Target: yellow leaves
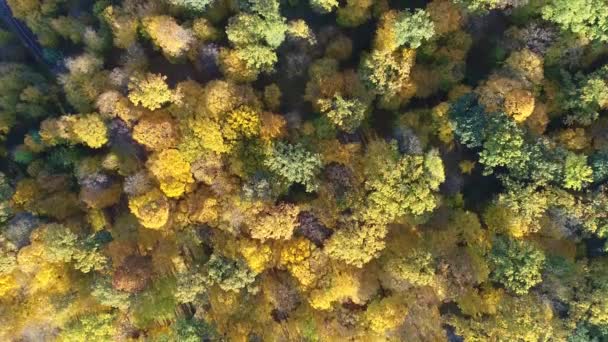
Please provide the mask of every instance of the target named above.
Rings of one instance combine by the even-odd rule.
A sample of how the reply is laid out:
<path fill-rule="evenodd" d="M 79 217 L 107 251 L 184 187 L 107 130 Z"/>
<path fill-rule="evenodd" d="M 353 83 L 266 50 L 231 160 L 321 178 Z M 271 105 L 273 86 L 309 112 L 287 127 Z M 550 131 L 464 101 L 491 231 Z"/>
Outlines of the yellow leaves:
<path fill-rule="evenodd" d="M 279 264 L 281 265 L 288 266 L 294 264 L 302 263 L 303 262 L 310 257 L 312 249 L 314 249 L 314 247 L 309 240 L 303 238 L 299 238 L 288 241 L 281 250 L 279 258 Z"/>
<path fill-rule="evenodd" d="M 286 127 L 286 120 L 280 115 L 274 114 L 270 112 L 263 112 L 260 116 L 261 124 L 260 135 L 263 140 L 268 141 L 279 138 L 285 136 L 287 132 Z"/>
<path fill-rule="evenodd" d="M 161 108 L 163 104 L 175 100 L 175 96 L 166 83 L 166 76 L 149 73 L 142 77 L 134 77 L 129 84 L 129 92 L 128 97 L 131 102 L 136 105 L 140 105 L 150 110 L 155 110 Z"/>
<path fill-rule="evenodd" d="M 64 140 L 73 143 L 82 143 L 92 148 L 100 148 L 108 141 L 107 134 L 107 127 L 97 112 L 92 114 L 72 115 L 65 115 L 57 119 L 46 119 L 41 125 L 40 135 L 44 143 L 51 146 L 56 145 Z"/>
<path fill-rule="evenodd" d="M 204 42 L 213 41 L 218 40 L 221 36 L 221 32 L 213 26 L 209 20 L 205 18 L 198 18 L 194 20 L 192 28 L 195 36 L 200 40 Z"/>
<path fill-rule="evenodd" d="M 377 333 L 384 333 L 394 329 L 400 325 L 406 318 L 408 310 L 408 304 L 407 297 L 402 297 L 397 295 L 393 295 L 371 303 L 368 307 L 365 313 L 365 318 L 371 329 Z"/>
<path fill-rule="evenodd" d="M 207 197 L 201 201 L 200 206 L 196 212 L 190 217 L 197 222 L 210 224 L 211 226 L 215 226 L 219 216 L 218 210 L 219 212 L 218 200 L 211 197 Z"/>
<path fill-rule="evenodd" d="M 324 164 L 328 164 L 332 162 L 340 163 L 346 165 L 352 165 L 358 159 L 358 155 L 362 148 L 361 144 L 357 143 L 348 143 L 344 144 L 340 143 L 336 138 L 335 140 L 321 141 L 319 144 L 319 146 Z"/>
<path fill-rule="evenodd" d="M 144 18 L 142 21 L 143 26 L 146 32 L 155 44 L 160 47 L 165 55 L 170 58 L 176 58 L 182 56 L 190 47 L 194 41 L 194 37 L 192 31 L 185 29 L 176 23 L 175 19 L 166 15 L 162 15 L 158 16 L 152 16 Z"/>
<path fill-rule="evenodd" d="M 531 131 L 536 134 L 540 135 L 544 133 L 549 122 L 549 118 L 547 112 L 547 105 L 538 101 L 535 105 L 534 111 L 532 113 L 526 120 L 526 125 L 529 129 Z"/>
<path fill-rule="evenodd" d="M 157 179 L 159 181 L 161 190 L 169 197 L 180 197 L 185 191 L 187 186 L 195 181 L 194 180 L 190 171 L 190 165 L 183 157 L 178 150 L 172 149 L 168 149 L 154 155 L 147 161 L 147 166 L 150 171 Z"/>
<path fill-rule="evenodd" d="M 69 276 L 65 265 L 55 264 L 43 264 L 40 268 L 29 284 L 29 288 L 31 292 L 58 293 L 66 293 L 71 287 Z"/>
<path fill-rule="evenodd" d="M 426 10 L 429 14 L 434 24 L 435 31 L 437 35 L 442 35 L 459 29 L 462 24 L 462 16 L 460 8 L 454 3 L 448 0 L 434 0 L 427 5 Z"/>
<path fill-rule="evenodd" d="M 396 50 L 399 46 L 397 40 L 396 33 L 394 29 L 397 18 L 398 12 L 390 10 L 392 11 L 385 12 L 381 17 L 380 22 L 376 31 L 376 35 L 374 41 L 374 49 L 385 51 L 392 51 Z"/>
<path fill-rule="evenodd" d="M 29 178 L 21 180 L 17 183 L 12 199 L 13 204 L 19 207 L 25 207 L 29 205 L 35 201 L 39 197 L 40 193 L 39 188 L 35 180 Z"/>
<path fill-rule="evenodd" d="M 112 31 L 114 37 L 113 42 L 115 46 L 126 49 L 134 43 L 137 39 L 137 28 L 139 24 L 138 20 L 136 20 L 128 15 L 121 13 L 112 6 L 107 6 L 102 13 L 104 19 L 109 25 Z"/>
<path fill-rule="evenodd" d="M 15 290 L 19 288 L 19 286 L 13 274 L 7 274 L 3 275 L 0 275 L 0 298 L 11 295 Z"/>
<path fill-rule="evenodd" d="M 329 286 L 322 288 L 312 290 L 309 297 L 309 300 L 312 307 L 318 310 L 330 310 L 333 303 L 345 298 L 349 298 L 356 302 L 359 297 L 358 294 L 360 284 L 357 276 L 348 272 L 341 273 L 332 275 Z"/>
<path fill-rule="evenodd" d="M 582 150 L 588 147 L 590 142 L 587 136 L 584 128 L 570 128 L 564 130 L 560 132 L 558 138 L 559 142 L 566 146 L 569 150 L 578 151 Z"/>
<path fill-rule="evenodd" d="M 107 129 L 104 123 L 97 114 L 90 114 L 78 117 L 73 124 L 72 129 L 77 140 L 93 148 L 98 148 L 104 145 L 107 141 Z"/>
<path fill-rule="evenodd" d="M 240 106 L 229 113 L 226 121 L 227 127 L 224 127 L 224 136 L 230 140 L 235 140 L 240 136 L 247 138 L 253 137 L 259 134 L 260 128 L 260 119 L 257 111 L 248 106 Z"/>
<path fill-rule="evenodd" d="M 519 217 L 509 209 L 500 205 L 491 205 L 486 211 L 484 215 L 484 221 L 490 230 L 497 233 L 505 233 L 517 238 L 522 237 L 530 230 Z"/>
<path fill-rule="evenodd" d="M 258 76 L 259 72 L 256 68 L 249 67 L 246 60 L 242 58 L 240 51 L 235 49 L 222 49 L 219 56 L 220 60 L 220 67 L 227 78 L 239 82 L 249 82 L 254 81 Z"/>
<path fill-rule="evenodd" d="M 517 122 L 522 122 L 526 120 L 533 112 L 535 107 L 535 99 L 533 94 L 529 91 L 522 89 L 513 89 L 505 94 L 504 104 L 505 112 L 510 116 Z"/>
<path fill-rule="evenodd" d="M 267 239 L 279 239 L 288 240 L 293 234 L 293 230 L 295 229 L 297 216 L 299 213 L 299 208 L 291 204 L 281 204 L 259 214 L 250 226 L 250 231 L 252 237 L 263 241 Z"/>
<path fill-rule="evenodd" d="M 165 112 L 155 112 L 147 115 L 142 118 L 133 129 L 133 139 L 151 150 L 161 150 L 175 146 L 177 142 L 179 134 L 175 123 L 169 114 Z"/>
<path fill-rule="evenodd" d="M 524 50 L 513 52 L 506 61 L 506 64 L 519 76 L 530 81 L 534 84 L 540 84 L 544 79 L 544 62 L 542 57 L 525 48 Z"/>
<path fill-rule="evenodd" d="M 453 143 L 454 138 L 452 126 L 449 118 L 448 113 L 450 107 L 448 102 L 443 102 L 433 108 L 431 112 L 436 128 L 436 134 L 441 142 L 451 147 Z"/>
<path fill-rule="evenodd" d="M 250 269 L 256 273 L 260 273 L 264 271 L 268 267 L 269 267 L 274 258 L 273 257 L 273 252 L 270 246 L 251 240 L 240 240 L 240 250 L 241 254 L 245 260 Z"/>
<path fill-rule="evenodd" d="M 463 175 L 464 174 L 470 175 L 472 172 L 474 168 L 476 163 L 474 161 L 466 160 L 462 160 L 459 164 L 460 171 Z"/>
<path fill-rule="evenodd" d="M 199 140 L 202 147 L 211 151 L 219 153 L 224 153 L 230 151 L 232 147 L 226 142 L 224 140 L 222 133 L 221 125 L 217 122 L 211 119 L 205 118 L 195 120 L 188 120 L 189 126 L 193 131 L 195 136 Z"/>
<path fill-rule="evenodd" d="M 152 229 L 160 229 L 166 224 L 169 218 L 169 202 L 163 193 L 159 189 L 154 189 L 144 194 L 129 199 L 129 207 L 131 211 L 138 219 L 144 227 Z"/>
<path fill-rule="evenodd" d="M 473 288 L 466 291 L 463 295 L 458 298 L 458 305 L 464 314 L 475 317 L 479 317 L 483 314 L 490 315 L 495 315 L 497 311 L 497 308 L 501 301 L 504 294 L 503 289 L 497 289 L 489 288 L 482 291 L 481 292 Z"/>
<path fill-rule="evenodd" d="M 297 38 L 303 39 L 308 41 L 314 44 L 314 34 L 307 24 L 305 20 L 299 19 L 290 21 L 288 25 L 289 25 L 286 33 L 291 36 Z"/>

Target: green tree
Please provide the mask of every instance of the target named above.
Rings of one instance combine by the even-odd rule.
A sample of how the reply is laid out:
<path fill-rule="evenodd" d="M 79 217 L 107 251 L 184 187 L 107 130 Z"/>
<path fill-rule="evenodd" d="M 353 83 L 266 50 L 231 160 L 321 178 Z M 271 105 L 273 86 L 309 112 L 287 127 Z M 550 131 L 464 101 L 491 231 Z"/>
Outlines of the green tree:
<path fill-rule="evenodd" d="M 303 146 L 299 144 L 294 145 L 282 142 L 277 142 L 272 151 L 264 161 L 264 165 L 272 172 L 284 179 L 288 184 L 297 183 L 304 185 L 306 187 L 306 191 L 311 192 L 317 188 L 317 184 L 315 178 L 319 171 L 322 165 L 320 155 L 309 152 Z"/>
<path fill-rule="evenodd" d="M 345 99 L 340 94 L 336 94 L 332 99 L 322 99 L 318 100 L 319 106 L 323 114 L 327 116 L 332 123 L 340 129 L 350 133 L 352 133 L 358 128 L 365 117 L 367 110 L 367 106 L 362 102 L 355 98 L 351 99 Z"/>
<path fill-rule="evenodd" d="M 115 322 L 116 318 L 114 314 L 110 313 L 98 313 L 76 318 L 66 326 L 66 329 L 60 332 L 56 340 L 63 342 L 82 341 L 103 342 L 113 340 L 116 333 Z"/>
<path fill-rule="evenodd" d="M 573 153 L 569 153 L 565 159 L 564 170 L 564 175 L 563 186 L 568 189 L 576 190 L 580 190 L 593 181 L 593 170 L 587 163 L 587 156 L 583 155 L 577 155 Z"/>
<path fill-rule="evenodd" d="M 216 0 L 169 0 L 170 3 L 177 6 L 183 7 L 189 10 L 192 10 L 198 12 L 203 12 L 208 6 L 212 5 L 215 1 Z"/>
<path fill-rule="evenodd" d="M 505 286 L 508 290 L 520 295 L 527 293 L 529 289 L 542 281 L 541 273 L 544 264 L 545 256 L 543 252 L 535 247 L 529 242 L 521 240 L 515 240 L 503 237 L 497 237 L 494 242 L 489 258 L 493 269 L 491 275 L 491 279 L 500 283 Z"/>
<path fill-rule="evenodd" d="M 255 273 L 249 269 L 245 262 L 228 259 L 224 257 L 213 254 L 205 266 L 207 270 L 207 277 L 212 284 L 217 284 L 223 291 L 232 291 L 237 292 L 245 288 L 254 292 L 257 290 L 252 285 L 255 280 Z"/>
<path fill-rule="evenodd" d="M 312 8 L 314 10 L 321 13 L 327 13 L 332 12 L 337 6 L 338 8 L 339 2 L 336 0 L 309 0 L 310 5 Z"/>
<path fill-rule="evenodd" d="M 102 305 L 120 309 L 124 311 L 128 309 L 130 305 L 131 297 L 128 293 L 117 290 L 113 288 L 110 280 L 106 277 L 96 277 L 91 287 L 91 295 Z"/>
<path fill-rule="evenodd" d="M 479 161 L 486 166 L 483 174 L 491 174 L 496 167 L 501 167 L 505 166 L 514 168 L 523 166 L 528 161 L 529 157 L 524 148 L 525 143 L 523 130 L 512 120 L 507 117 L 504 113 L 490 114 L 486 128 L 486 138 L 483 144 L 483 149 L 479 154 Z"/>
<path fill-rule="evenodd" d="M 473 93 L 467 93 L 451 104 L 449 115 L 452 121 L 452 126 L 455 135 L 461 143 L 470 148 L 478 147 L 482 145 L 484 138 L 484 133 L 487 122 L 487 118 L 484 107 L 478 103 L 477 96 Z"/>
<path fill-rule="evenodd" d="M 363 215 L 368 222 L 375 222 L 390 223 L 396 219 L 408 215 L 421 215 L 433 211 L 438 203 L 437 191 L 440 185 L 445 179 L 443 163 L 437 151 L 433 150 L 424 155 L 408 155 L 390 158 L 378 158 L 376 162 L 367 165 L 369 176 L 365 183 L 365 187 L 368 192 L 366 206 L 366 211 Z M 396 154 L 396 146 L 392 143 L 389 148 Z M 376 152 L 369 149 L 368 153 Z"/>
<path fill-rule="evenodd" d="M 550 0 L 543 6 L 542 11 L 543 19 L 553 22 L 560 26 L 562 29 L 567 30 L 580 35 L 591 40 L 596 40 L 604 42 L 608 41 L 608 17 L 605 12 L 606 2 L 603 0 Z"/>
<path fill-rule="evenodd" d="M 172 324 L 172 330 L 176 341 L 190 342 L 209 341 L 217 340 L 218 338 L 217 333 L 213 327 L 208 322 L 192 319 L 180 319 Z"/>
<path fill-rule="evenodd" d="M 395 24 L 395 28 L 396 42 L 398 46 L 406 46 L 413 49 L 419 48 L 423 42 L 432 38 L 435 35 L 434 24 L 429 15 L 426 11 L 419 9 L 412 13 L 408 11 L 405 11 L 399 14 Z"/>

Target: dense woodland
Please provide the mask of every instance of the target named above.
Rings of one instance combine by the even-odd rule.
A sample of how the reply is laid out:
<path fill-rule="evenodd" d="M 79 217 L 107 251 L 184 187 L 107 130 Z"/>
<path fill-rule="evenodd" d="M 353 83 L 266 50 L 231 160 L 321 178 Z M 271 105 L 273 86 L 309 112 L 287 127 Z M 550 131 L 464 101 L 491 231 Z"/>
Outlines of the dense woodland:
<path fill-rule="evenodd" d="M 599 342 L 608 340 L 608 94 L 608 0 L 7 0 L 13 16 L 29 28 L 33 43 L 6 20 L 0 32 L 0 341 L 270 341 L 538 341 Z M 42 57 L 32 54 L 32 44 L 42 50 Z"/>

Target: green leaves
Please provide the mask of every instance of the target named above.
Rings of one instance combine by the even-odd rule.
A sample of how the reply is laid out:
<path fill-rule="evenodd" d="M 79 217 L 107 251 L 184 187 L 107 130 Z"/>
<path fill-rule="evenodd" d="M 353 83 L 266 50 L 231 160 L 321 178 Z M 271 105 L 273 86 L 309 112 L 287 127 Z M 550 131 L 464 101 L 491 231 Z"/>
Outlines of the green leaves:
<path fill-rule="evenodd" d="M 433 211 L 437 204 L 437 198 L 435 193 L 445 178 L 443 163 L 436 150 L 428 152 L 425 156 L 415 155 L 408 155 L 400 157 L 396 162 L 386 159 L 374 166 L 377 170 L 377 176 L 372 177 L 365 182 L 365 187 L 369 192 L 367 199 L 367 207 L 364 216 L 368 222 L 391 223 L 396 219 L 406 215 L 421 215 Z"/>
<path fill-rule="evenodd" d="M 169 0 L 170 3 L 174 5 L 184 7 L 184 8 L 198 12 L 202 12 L 203 11 L 215 1 L 216 0 Z"/>
<path fill-rule="evenodd" d="M 521 240 L 515 240 L 502 237 L 498 237 L 495 241 L 489 257 L 493 268 L 491 276 L 492 280 L 499 282 L 509 290 L 520 295 L 526 294 L 531 287 L 542 281 L 541 273 L 545 258 L 543 252 L 539 250 L 528 242 Z"/>
<path fill-rule="evenodd" d="M 322 112 L 327 116 L 332 123 L 340 129 L 350 133 L 353 133 L 359 126 L 364 119 L 367 111 L 367 106 L 362 102 L 355 98 L 353 99 L 345 99 L 340 94 L 336 94 L 332 99 L 321 99 L 318 101 Z"/>
<path fill-rule="evenodd" d="M 272 153 L 265 159 L 264 164 L 269 170 L 282 178 L 289 183 L 298 183 L 305 186 L 307 192 L 311 192 L 315 190 L 317 186 L 315 178 L 320 170 L 322 164 L 319 154 L 314 154 L 306 150 L 299 144 L 293 145 L 281 142 L 275 144 Z"/>
<path fill-rule="evenodd" d="M 587 163 L 587 156 L 583 155 L 577 155 L 573 153 L 569 153 L 566 158 L 564 168 L 564 175 L 563 186 L 568 189 L 576 190 L 580 190 L 593 181 L 593 170 Z"/>
<path fill-rule="evenodd" d="M 405 11 L 398 16 L 395 26 L 397 44 L 400 46 L 405 45 L 413 49 L 419 48 L 423 41 L 431 39 L 435 35 L 434 25 L 428 13 L 423 10 L 419 9 L 412 13 Z"/>
<path fill-rule="evenodd" d="M 604 42 L 608 41 L 608 17 L 606 14 L 606 2 L 603 0 L 550 0 L 542 9 L 542 13 L 543 19 L 551 21 L 559 25 L 562 29 L 570 31 L 590 40 L 596 40 Z"/>

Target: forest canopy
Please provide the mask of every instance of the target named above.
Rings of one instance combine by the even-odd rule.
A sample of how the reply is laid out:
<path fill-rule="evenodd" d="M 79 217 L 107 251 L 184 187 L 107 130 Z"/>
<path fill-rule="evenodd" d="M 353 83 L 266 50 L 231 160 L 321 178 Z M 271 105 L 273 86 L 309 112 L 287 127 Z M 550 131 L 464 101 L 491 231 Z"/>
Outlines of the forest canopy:
<path fill-rule="evenodd" d="M 287 341 L 317 342 L 334 341 L 608 341 L 608 0 L 30 0 L 5 0 L 0 23 L 0 341 L 227 341 L 242 342 Z"/>

